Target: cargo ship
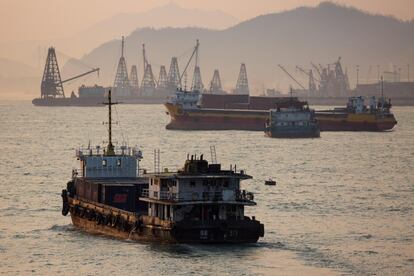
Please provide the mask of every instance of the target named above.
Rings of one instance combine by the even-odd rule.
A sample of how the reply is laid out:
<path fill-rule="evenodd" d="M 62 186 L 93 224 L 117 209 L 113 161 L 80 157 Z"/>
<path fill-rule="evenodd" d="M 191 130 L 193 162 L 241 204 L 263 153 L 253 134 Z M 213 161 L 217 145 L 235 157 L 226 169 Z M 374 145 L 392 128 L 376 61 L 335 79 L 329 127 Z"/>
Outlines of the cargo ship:
<path fill-rule="evenodd" d="M 81 172 L 73 171 L 72 178 L 62 192 L 63 207 L 61 212 L 65 216 L 69 214 L 75 227 L 90 233 L 137 241 L 149 241 L 171 243 L 254 243 L 264 236 L 264 225 L 257 220 L 244 214 L 245 207 L 256 205 L 253 194 L 241 189 L 240 181 L 253 178 L 242 170 L 237 171 L 236 166 L 224 171 L 219 163 L 210 164 L 201 156 L 188 156 L 182 169 L 175 172 L 140 173 L 141 151 L 137 148 L 124 147 L 116 148 L 112 145 L 111 108 L 111 91 L 108 95 L 109 125 L 109 143 L 102 151 L 100 147 L 77 150 L 76 155 L 81 165 Z"/>
<path fill-rule="evenodd" d="M 180 89 L 176 93 L 175 97 L 171 98 L 164 104 L 167 110 L 167 114 L 170 115 L 171 120 L 166 127 L 168 129 L 183 130 L 241 130 L 264 131 L 266 119 L 269 117 L 269 109 L 277 106 L 282 107 L 286 107 L 290 104 L 299 107 L 305 103 L 300 101 L 296 98 L 284 97 L 272 97 L 265 101 L 261 101 L 260 97 L 256 97 L 258 106 L 266 108 L 268 110 L 250 109 L 251 105 L 248 101 L 250 97 L 247 95 L 223 95 L 205 94 L 201 95 L 199 91 L 184 91 Z M 213 106 L 216 108 L 210 108 L 207 106 Z M 202 107 L 203 105 L 208 107 Z"/>
<path fill-rule="evenodd" d="M 70 97 L 55 97 L 45 96 L 40 98 L 36 98 L 32 100 L 32 104 L 39 106 L 102 106 L 102 104 L 105 100 L 105 96 L 108 89 L 101 86 L 96 85 L 92 86 L 87 86 L 83 85 L 78 88 L 78 96 L 73 91 Z"/>
<path fill-rule="evenodd" d="M 383 97 L 381 97 L 377 100 L 374 96 L 370 98 L 370 103 L 369 107 L 365 105 L 365 98 L 361 96 L 356 97 L 350 97 L 348 100 L 347 106 L 343 108 L 335 108 L 331 110 L 323 110 L 317 111 L 316 116 L 317 119 L 321 125 L 321 129 L 325 131 L 385 131 L 393 129 L 397 122 L 393 114 L 390 110 L 391 106 L 392 106 L 390 100 Z"/>
<path fill-rule="evenodd" d="M 205 94 L 201 95 L 198 91 L 185 91 L 179 90 L 174 97 L 170 99 L 164 104 L 171 119 L 165 128 L 179 130 L 241 130 L 264 131 L 266 122 L 269 116 L 269 110 L 272 109 L 285 107 L 293 101 L 297 107 L 303 107 L 306 103 L 295 98 L 287 97 L 251 97 L 248 95 L 213 95 Z M 350 97 L 347 108 L 337 108 L 330 110 L 316 111 L 315 115 L 320 127 L 320 131 L 380 131 L 391 130 L 397 123 L 394 116 L 390 111 L 391 107 L 390 100 L 382 97 L 377 100 L 371 97 L 372 102 L 369 108 L 365 106 L 364 101 L 360 102 L 354 102 L 354 98 L 365 99 L 362 97 Z M 358 107 L 352 105 L 358 103 Z"/>

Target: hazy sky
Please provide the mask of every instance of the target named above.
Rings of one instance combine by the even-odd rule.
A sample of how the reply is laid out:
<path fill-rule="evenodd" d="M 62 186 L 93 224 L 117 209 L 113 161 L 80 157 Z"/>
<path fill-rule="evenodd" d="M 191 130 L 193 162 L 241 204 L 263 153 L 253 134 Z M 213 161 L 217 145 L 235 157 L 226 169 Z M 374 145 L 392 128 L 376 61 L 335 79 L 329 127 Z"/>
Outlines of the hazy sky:
<path fill-rule="evenodd" d="M 99 21 L 121 12 L 140 12 L 169 3 L 169 0 L 49 0 L 0 0 L 0 42 L 8 42 L 38 39 L 52 39 L 69 36 L 81 31 Z M 240 19 L 247 19 L 260 14 L 291 9 L 302 5 L 316 6 L 321 0 L 211 0 L 175 0 L 174 2 L 184 7 L 208 10 L 220 10 Z M 351 5 L 374 13 L 389 14 L 407 20 L 414 19 L 414 0 L 340 0 L 335 2 Z"/>

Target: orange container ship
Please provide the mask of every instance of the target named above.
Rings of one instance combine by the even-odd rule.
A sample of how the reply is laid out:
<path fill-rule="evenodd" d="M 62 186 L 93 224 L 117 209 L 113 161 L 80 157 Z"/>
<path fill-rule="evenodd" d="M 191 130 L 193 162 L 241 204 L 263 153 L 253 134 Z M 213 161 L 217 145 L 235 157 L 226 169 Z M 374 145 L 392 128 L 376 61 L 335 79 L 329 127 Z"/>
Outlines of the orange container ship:
<path fill-rule="evenodd" d="M 300 101 L 296 98 L 286 97 L 250 97 L 247 95 L 213 95 L 205 94 L 201 96 L 198 91 L 177 91 L 175 97 L 164 104 L 171 118 L 171 122 L 165 127 L 168 129 L 187 130 L 241 130 L 264 131 L 265 127 L 265 122 L 269 115 L 269 109 L 280 107 L 284 107 L 293 100 L 299 107 L 306 103 Z M 397 123 L 396 119 L 390 111 L 391 105 L 390 101 L 382 97 L 377 100 L 372 96 L 370 106 L 365 106 L 363 97 L 350 97 L 346 108 L 335 108 L 331 110 L 316 111 L 316 118 L 319 123 L 321 131 L 382 131 L 391 130 Z"/>

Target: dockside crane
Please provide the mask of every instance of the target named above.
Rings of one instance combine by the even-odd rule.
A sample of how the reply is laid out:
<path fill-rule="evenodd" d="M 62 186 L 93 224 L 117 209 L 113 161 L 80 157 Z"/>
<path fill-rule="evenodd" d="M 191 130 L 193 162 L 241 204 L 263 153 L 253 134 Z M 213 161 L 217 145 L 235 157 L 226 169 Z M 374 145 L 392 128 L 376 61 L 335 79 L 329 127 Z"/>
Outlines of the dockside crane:
<path fill-rule="evenodd" d="M 43 75 L 41 85 L 41 98 L 48 98 L 52 97 L 53 98 L 60 97 L 65 98 L 64 90 L 62 84 L 79 78 L 85 76 L 94 72 L 98 72 L 98 77 L 100 68 L 94 68 L 89 71 L 70 78 L 65 80 L 61 80 L 60 72 L 56 56 L 55 48 L 51 47 L 48 49 L 48 53 Z"/>
<path fill-rule="evenodd" d="M 70 78 L 62 81 L 61 83 L 64 84 L 62 83 L 68 82 L 87 75 L 95 72 L 98 72 L 98 76 L 99 76 L 99 72 L 100 68 L 93 68 L 95 69 L 91 69 L 91 70 L 86 72 Z"/>
<path fill-rule="evenodd" d="M 309 96 L 318 94 L 317 93 L 317 88 L 316 83 L 317 81 L 320 86 L 320 80 L 319 80 L 314 77 L 312 69 L 308 70 L 310 71 L 308 72 L 299 66 L 297 64 L 296 69 L 298 70 L 305 74 L 305 75 L 309 77 Z"/>
<path fill-rule="evenodd" d="M 322 78 L 322 74 L 320 69 L 312 62 L 311 63 L 312 67 L 315 69 L 318 74 L 320 78 L 321 80 Z"/>
<path fill-rule="evenodd" d="M 314 74 L 312 74 L 309 72 L 308 72 L 299 66 L 297 64 L 296 69 L 298 70 L 305 74 L 309 77 L 313 79 L 313 80 L 318 82 L 318 83 L 321 81 L 319 80 L 312 75 Z M 311 71 L 310 69 L 309 71 Z"/>
<path fill-rule="evenodd" d="M 279 68 L 281 68 L 281 70 L 282 70 L 296 83 L 303 89 L 306 90 L 308 90 L 288 72 L 281 64 L 278 64 Z"/>
<path fill-rule="evenodd" d="M 189 66 L 193 58 L 194 56 L 195 58 L 195 63 L 193 77 L 191 88 L 191 90 L 196 90 L 201 92 L 204 88 L 201 77 L 200 68 L 198 64 L 198 57 L 199 45 L 199 41 L 197 38 L 196 43 L 196 45 L 184 69 L 184 70 L 180 76 L 179 83 L 181 84 L 183 77 L 186 75 L 188 66 Z"/>

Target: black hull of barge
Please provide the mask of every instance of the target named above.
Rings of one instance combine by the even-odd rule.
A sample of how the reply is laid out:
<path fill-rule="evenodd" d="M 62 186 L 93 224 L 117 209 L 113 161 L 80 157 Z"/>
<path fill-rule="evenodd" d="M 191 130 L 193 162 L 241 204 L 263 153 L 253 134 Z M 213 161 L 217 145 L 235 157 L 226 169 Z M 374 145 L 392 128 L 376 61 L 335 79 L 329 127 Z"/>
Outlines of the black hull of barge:
<path fill-rule="evenodd" d="M 258 221 L 249 219 L 221 221 L 220 220 L 204 222 L 198 221 L 191 221 L 175 223 L 167 221 L 163 222 L 156 218 L 152 218 L 147 216 L 137 216 L 134 214 L 120 210 L 116 210 L 112 207 L 100 204 L 96 205 L 90 202 L 82 202 L 78 200 L 69 199 L 69 210 L 73 225 L 78 228 L 88 233 L 108 236 L 120 239 L 126 239 L 144 242 L 177 243 L 196 243 L 211 244 L 216 243 L 229 244 L 256 243 L 260 237 L 264 237 L 264 226 Z M 113 214 L 111 219 L 106 220 L 102 217 L 108 217 L 108 212 Z M 123 219 L 114 220 L 114 217 L 123 217 Z M 202 236 L 200 231 L 205 231 L 206 234 Z M 135 222 L 140 220 L 140 224 Z"/>

